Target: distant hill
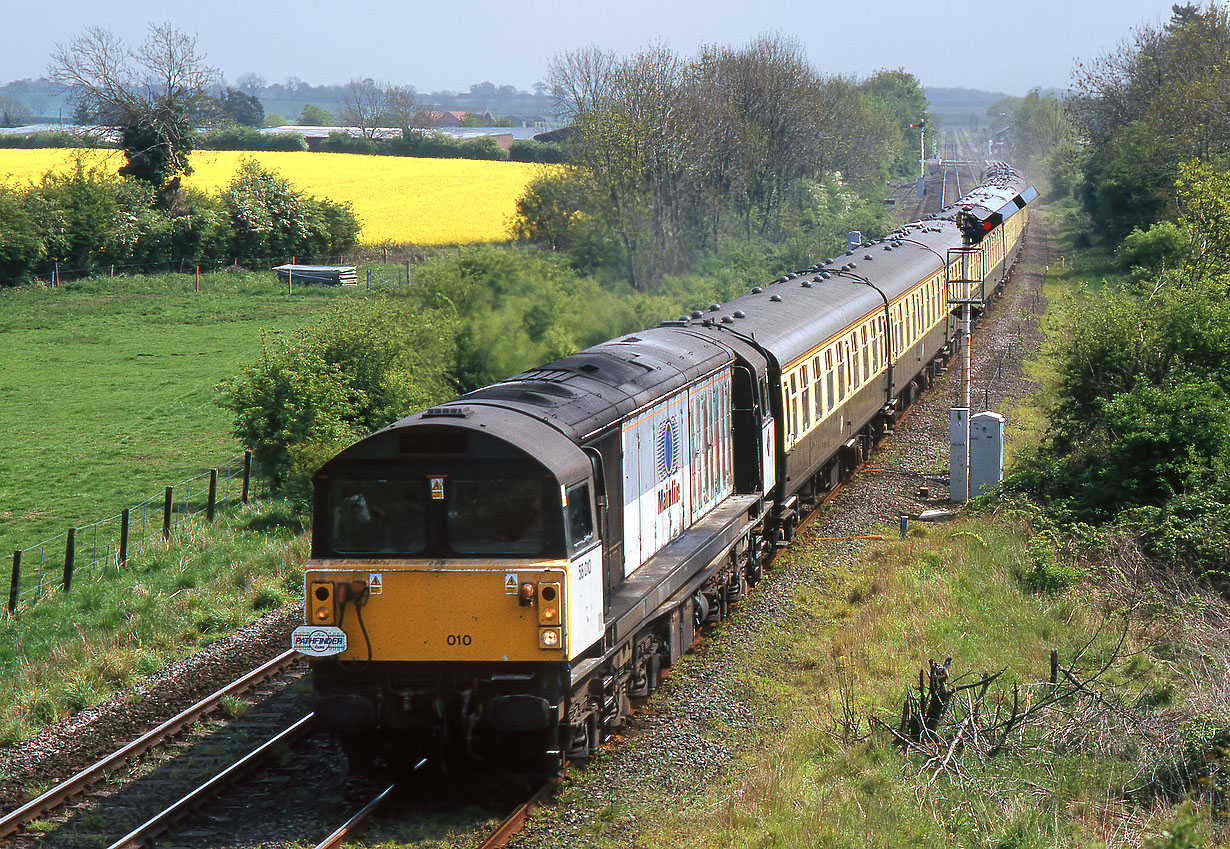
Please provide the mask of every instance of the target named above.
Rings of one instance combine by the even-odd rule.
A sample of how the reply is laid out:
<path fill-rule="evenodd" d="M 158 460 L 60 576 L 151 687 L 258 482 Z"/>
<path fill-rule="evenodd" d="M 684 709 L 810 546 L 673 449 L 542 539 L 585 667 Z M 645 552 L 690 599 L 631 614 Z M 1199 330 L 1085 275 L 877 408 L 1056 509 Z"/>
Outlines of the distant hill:
<path fill-rule="evenodd" d="M 984 126 L 987 122 L 987 110 L 992 104 L 1008 95 L 1001 92 L 992 92 L 963 88 L 942 88 L 924 87 L 925 94 L 930 104 L 929 111 L 941 118 L 945 126 Z"/>

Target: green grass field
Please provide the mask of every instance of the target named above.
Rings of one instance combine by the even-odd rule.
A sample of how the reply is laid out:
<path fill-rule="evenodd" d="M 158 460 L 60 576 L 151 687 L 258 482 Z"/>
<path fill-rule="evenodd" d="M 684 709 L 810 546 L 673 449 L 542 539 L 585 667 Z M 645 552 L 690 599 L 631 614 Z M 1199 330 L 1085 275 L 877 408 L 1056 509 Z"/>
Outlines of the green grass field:
<path fill-rule="evenodd" d="M 69 527 L 103 519 L 244 450 L 232 436 L 230 414 L 217 405 L 215 385 L 258 356 L 261 330 L 284 331 L 304 325 L 335 297 L 362 296 L 360 290 L 298 286 L 290 296 L 273 274 L 218 274 L 203 275 L 198 293 L 193 275 L 88 280 L 51 288 L 0 290 L 0 531 L 0 554 L 6 562 L 13 552 L 64 532 Z"/>

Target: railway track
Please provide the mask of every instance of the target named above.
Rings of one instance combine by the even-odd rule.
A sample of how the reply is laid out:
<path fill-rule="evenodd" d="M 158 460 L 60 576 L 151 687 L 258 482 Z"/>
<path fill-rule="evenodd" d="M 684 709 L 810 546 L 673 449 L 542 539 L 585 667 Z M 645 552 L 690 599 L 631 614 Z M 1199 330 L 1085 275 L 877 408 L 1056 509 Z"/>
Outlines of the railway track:
<path fill-rule="evenodd" d="M 288 672 L 298 661 L 297 653 L 288 651 L 217 690 L 165 722 L 102 758 L 21 806 L 0 817 L 0 838 L 10 837 L 34 821 L 46 819 L 112 776 L 116 775 L 153 750 L 164 745 L 221 708 L 227 700 L 241 696 Z M 299 662 L 299 675 L 306 667 Z"/>

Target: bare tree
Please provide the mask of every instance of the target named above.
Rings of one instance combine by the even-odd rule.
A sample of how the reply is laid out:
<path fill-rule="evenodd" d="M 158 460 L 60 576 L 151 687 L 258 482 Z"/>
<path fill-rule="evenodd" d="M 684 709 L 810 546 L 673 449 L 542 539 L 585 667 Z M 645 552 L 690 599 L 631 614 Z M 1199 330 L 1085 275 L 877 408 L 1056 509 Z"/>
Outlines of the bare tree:
<path fill-rule="evenodd" d="M 355 78 L 347 84 L 338 116 L 339 121 L 344 125 L 356 127 L 363 136 L 370 139 L 374 137 L 376 129 L 388 122 L 388 88 L 369 78 L 360 80 Z"/>
<path fill-rule="evenodd" d="M 430 111 L 416 99 L 415 88 L 407 86 L 388 86 L 385 90 L 385 112 L 388 124 L 401 130 L 403 138 L 409 138 L 417 132 L 430 126 Z"/>
<path fill-rule="evenodd" d="M 268 84 L 266 78 L 259 74 L 254 72 L 246 72 L 238 77 L 235 84 L 235 88 L 254 96 Z"/>
<path fill-rule="evenodd" d="M 555 55 L 548 66 L 546 85 L 555 101 L 556 112 L 563 120 L 571 120 L 581 113 L 594 109 L 609 95 L 617 63 L 614 53 L 592 46 Z"/>
<path fill-rule="evenodd" d="M 191 170 L 187 158 L 193 148 L 192 109 L 219 74 L 205 63 L 205 56 L 197 51 L 197 38 L 174 29 L 170 24 L 150 25 L 145 42 L 133 51 L 108 29 L 90 26 L 67 45 L 57 45 L 49 72 L 50 78 L 68 87 L 76 101 L 100 126 L 118 129 L 128 162 L 120 171 L 163 188 Z"/>
<path fill-rule="evenodd" d="M 0 98 L 0 127 L 16 127 L 28 123 L 33 113 L 21 101 L 6 96 Z"/>

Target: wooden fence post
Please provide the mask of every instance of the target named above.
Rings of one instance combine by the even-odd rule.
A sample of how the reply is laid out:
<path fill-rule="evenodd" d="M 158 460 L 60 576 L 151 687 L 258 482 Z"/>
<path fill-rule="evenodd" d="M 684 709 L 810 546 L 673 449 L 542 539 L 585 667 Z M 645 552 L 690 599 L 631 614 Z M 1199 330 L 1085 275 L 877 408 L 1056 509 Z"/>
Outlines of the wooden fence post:
<path fill-rule="evenodd" d="M 1058 674 L 1058 652 L 1056 649 L 1052 648 L 1050 652 L 1050 684 L 1054 685 L 1057 684 Z"/>
<path fill-rule="evenodd" d="M 252 463 L 252 452 L 246 449 L 244 457 L 244 465 L 241 496 L 241 505 L 247 506 L 248 502 Z"/>
<path fill-rule="evenodd" d="M 14 615 L 16 610 L 19 596 L 22 550 L 16 549 L 13 555 L 13 562 L 9 600 L 8 607 L 8 612 L 10 617 Z"/>
<path fill-rule="evenodd" d="M 164 540 L 169 540 L 171 528 L 171 521 L 173 505 L 173 487 L 169 486 L 165 490 L 163 525 L 163 536 Z"/>
<path fill-rule="evenodd" d="M 70 591 L 71 587 L 75 557 L 76 539 L 77 528 L 71 526 L 68 530 L 66 544 L 63 577 L 63 589 L 66 594 Z"/>
<path fill-rule="evenodd" d="M 118 557 L 118 566 L 126 566 L 129 541 L 130 515 L 130 508 L 123 508 L 121 515 L 121 524 L 120 547 Z"/>
<path fill-rule="evenodd" d="M 216 503 L 218 476 L 218 469 L 211 469 L 207 505 L 207 520 L 211 522 L 214 521 L 216 510 Z"/>

